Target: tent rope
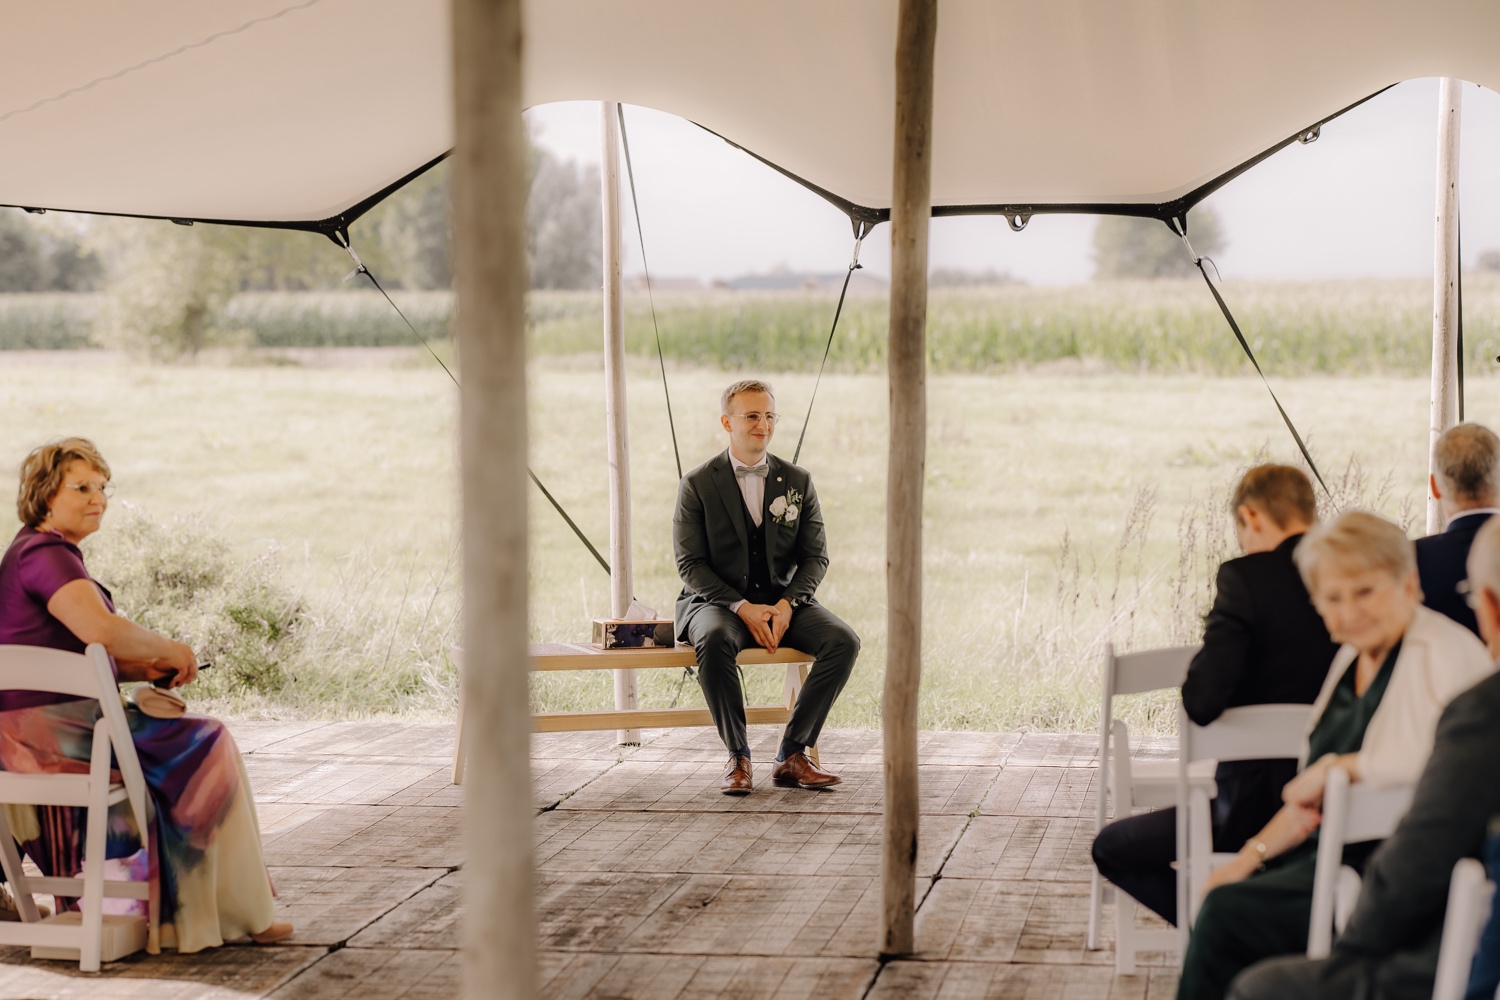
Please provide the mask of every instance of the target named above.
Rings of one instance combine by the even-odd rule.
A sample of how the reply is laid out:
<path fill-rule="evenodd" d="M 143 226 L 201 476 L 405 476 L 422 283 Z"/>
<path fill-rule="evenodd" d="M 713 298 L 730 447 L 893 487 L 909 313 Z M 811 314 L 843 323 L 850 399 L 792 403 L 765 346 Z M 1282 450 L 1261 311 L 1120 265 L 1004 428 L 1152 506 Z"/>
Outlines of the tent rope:
<path fill-rule="evenodd" d="M 817 377 L 794 455 L 793 465 L 798 463 L 815 402 L 829 355 L 846 297 L 851 278 L 855 270 L 862 268 L 859 259 L 862 242 L 874 224 L 861 221 L 855 224 L 855 241 L 851 261 L 846 272 Z"/>
<path fill-rule="evenodd" d="M 1185 218 L 1169 221 L 1169 227 L 1182 241 L 1191 259 L 1202 275 L 1212 295 L 1243 351 L 1260 377 L 1285 425 L 1293 438 L 1309 468 L 1327 496 L 1332 496 L 1330 491 L 1300 434 L 1272 388 L 1241 329 L 1217 287 L 1209 276 L 1205 264 L 1213 265 L 1213 260 L 1196 254 L 1187 236 Z"/>
<path fill-rule="evenodd" d="M 678 477 L 682 479 L 683 471 L 671 402 L 662 344 L 647 260 L 643 228 L 633 173 L 633 168 L 626 126 L 623 104 L 617 104 L 617 113 L 633 208 L 654 332 L 668 419 Z"/>
<path fill-rule="evenodd" d="M 359 257 L 350 242 L 347 233 L 339 232 L 335 241 L 349 254 L 357 266 L 342 280 L 346 282 L 362 273 L 380 293 L 413 334 L 423 345 L 443 369 L 455 386 L 461 389 L 459 381 L 453 372 L 394 301 L 375 276 Z M 608 562 L 528 465 L 527 471 L 532 481 L 607 574 L 612 572 Z"/>

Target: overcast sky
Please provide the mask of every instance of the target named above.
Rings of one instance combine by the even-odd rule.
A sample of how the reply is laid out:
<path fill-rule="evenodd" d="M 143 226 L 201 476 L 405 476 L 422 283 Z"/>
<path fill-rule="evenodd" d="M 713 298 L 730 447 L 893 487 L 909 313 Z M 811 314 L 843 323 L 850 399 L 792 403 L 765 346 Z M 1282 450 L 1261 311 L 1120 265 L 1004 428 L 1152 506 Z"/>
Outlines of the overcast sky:
<path fill-rule="evenodd" d="M 1319 141 L 1305 147 L 1294 144 L 1237 179 L 1204 203 L 1217 207 L 1230 244 L 1216 259 L 1226 279 L 1425 275 L 1432 270 L 1437 81 L 1421 80 L 1402 84 L 1324 127 Z M 629 107 L 627 121 L 653 277 L 692 276 L 706 280 L 786 267 L 800 271 L 841 271 L 847 262 L 853 239 L 848 219 L 826 202 L 687 121 L 647 109 Z M 935 219 L 931 244 L 932 266 L 981 270 L 993 267 L 1039 285 L 1087 281 L 1092 274 L 1091 243 L 1094 216 L 1038 216 L 1018 235 L 996 218 Z M 1466 265 L 1485 249 L 1500 248 L 1500 96 L 1470 84 L 1464 86 L 1460 176 Z M 537 107 L 526 113 L 537 142 L 565 158 L 599 162 L 599 105 L 576 102 Z M 881 225 L 866 244 L 861 261 L 874 272 L 887 275 L 889 225 Z M 626 207 L 626 271 L 640 271 L 633 222 Z"/>

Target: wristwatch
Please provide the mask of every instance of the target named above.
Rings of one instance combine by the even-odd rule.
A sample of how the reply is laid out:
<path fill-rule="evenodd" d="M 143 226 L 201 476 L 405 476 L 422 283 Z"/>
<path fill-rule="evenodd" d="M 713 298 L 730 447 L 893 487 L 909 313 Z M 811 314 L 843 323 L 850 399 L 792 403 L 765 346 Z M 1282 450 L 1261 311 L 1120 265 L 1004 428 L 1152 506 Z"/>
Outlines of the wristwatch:
<path fill-rule="evenodd" d="M 1251 843 L 1251 847 L 1257 859 L 1258 863 L 1256 870 L 1258 872 L 1264 872 L 1266 869 L 1267 854 L 1268 848 L 1266 844 L 1263 840 L 1257 839 Z"/>

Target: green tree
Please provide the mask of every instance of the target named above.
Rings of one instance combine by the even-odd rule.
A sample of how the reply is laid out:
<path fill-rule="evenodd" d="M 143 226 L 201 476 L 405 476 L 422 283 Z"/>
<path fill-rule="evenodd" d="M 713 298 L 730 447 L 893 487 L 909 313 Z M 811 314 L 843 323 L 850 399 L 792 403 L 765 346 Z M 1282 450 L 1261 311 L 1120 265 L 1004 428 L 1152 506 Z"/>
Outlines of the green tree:
<path fill-rule="evenodd" d="M 602 269 L 600 180 L 598 167 L 560 159 L 545 149 L 533 146 L 532 171 L 528 205 L 528 255 L 531 272 L 531 287 L 541 289 L 575 289 L 598 288 L 602 285 Z"/>
<path fill-rule="evenodd" d="M 1101 216 L 1094 232 L 1095 278 L 1106 279 L 1182 277 L 1195 273 L 1195 268 L 1180 238 L 1159 220 L 1120 216 Z M 1190 212 L 1188 234 L 1195 251 L 1200 255 L 1211 256 L 1222 251 L 1227 243 L 1218 215 L 1211 207 L 1201 207 Z"/>
<path fill-rule="evenodd" d="M 99 283 L 102 270 L 97 257 L 82 246 L 80 231 L 68 222 L 57 222 L 55 216 L 34 217 L 18 209 L 0 209 L 0 292 L 90 291 Z"/>

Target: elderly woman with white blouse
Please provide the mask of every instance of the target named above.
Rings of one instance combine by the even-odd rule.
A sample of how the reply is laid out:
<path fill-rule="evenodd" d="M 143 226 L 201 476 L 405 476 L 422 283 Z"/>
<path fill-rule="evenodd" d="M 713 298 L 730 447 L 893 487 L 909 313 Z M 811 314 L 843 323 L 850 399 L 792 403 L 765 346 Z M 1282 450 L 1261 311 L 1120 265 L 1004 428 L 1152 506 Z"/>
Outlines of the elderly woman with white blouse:
<path fill-rule="evenodd" d="M 1384 787 L 1415 783 L 1431 752 L 1438 719 L 1450 700 L 1494 670 L 1488 652 L 1469 630 L 1422 606 L 1413 546 L 1398 526 L 1374 514 L 1350 511 L 1306 534 L 1294 557 L 1313 601 L 1333 637 L 1343 645 L 1333 661 L 1312 712 L 1313 723 L 1304 744 L 1303 769 L 1283 790 L 1284 807 L 1232 860 L 1214 872 L 1192 934 L 1179 985 L 1179 1000 L 1220 1000 L 1237 972 L 1264 958 L 1306 950 L 1323 790 L 1328 770 L 1341 767 L 1353 781 Z M 1345 863 L 1361 868 L 1375 844 L 1346 847 Z"/>

